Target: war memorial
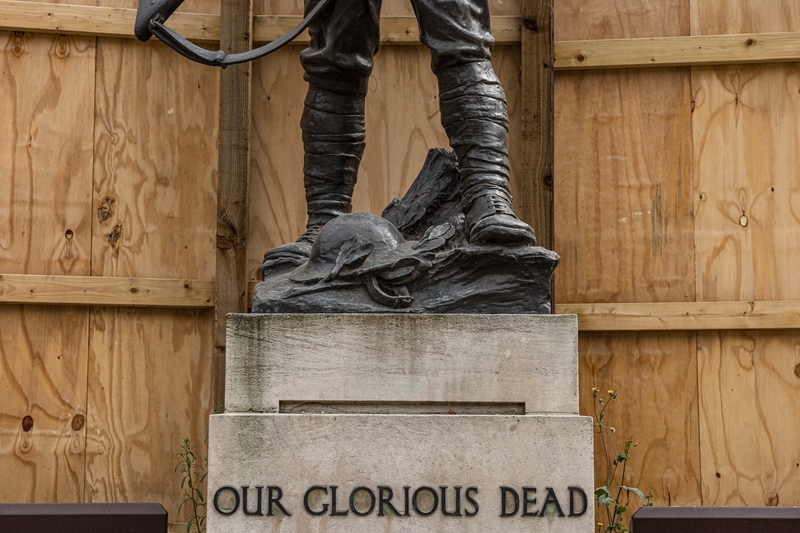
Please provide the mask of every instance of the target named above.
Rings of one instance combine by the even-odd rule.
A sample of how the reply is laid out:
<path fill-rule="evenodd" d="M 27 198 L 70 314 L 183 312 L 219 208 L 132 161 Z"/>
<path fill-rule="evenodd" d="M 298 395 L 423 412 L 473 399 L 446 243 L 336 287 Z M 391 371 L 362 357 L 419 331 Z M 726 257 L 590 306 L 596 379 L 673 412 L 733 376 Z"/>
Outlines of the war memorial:
<path fill-rule="evenodd" d="M 326 0 L 306 4 L 306 16 L 294 34 L 308 27 L 312 44 L 300 55 L 309 88 L 301 121 L 305 156 L 304 181 L 308 211 L 307 230 L 297 240 L 266 252 L 252 313 L 227 316 L 225 414 L 211 415 L 209 431 L 208 532 L 386 532 L 589 531 L 594 525 L 592 420 L 578 415 L 577 317 L 551 315 L 551 277 L 560 257 L 535 245 L 534 230 L 514 215 L 508 177 L 508 119 L 505 95 L 489 60 L 493 44 L 487 1 L 442 4 L 427 0 L 413 1 L 423 43 L 429 47 L 439 86 L 441 118 L 454 152 L 433 147 L 413 186 L 378 216 L 351 212 L 352 197 L 365 144 L 364 109 L 368 78 L 378 46 L 379 1 Z M 281 41 L 236 56 L 200 50 L 163 24 L 180 2 L 140 2 L 137 35 L 145 40 L 154 34 L 192 60 L 223 67 L 273 52 Z"/>

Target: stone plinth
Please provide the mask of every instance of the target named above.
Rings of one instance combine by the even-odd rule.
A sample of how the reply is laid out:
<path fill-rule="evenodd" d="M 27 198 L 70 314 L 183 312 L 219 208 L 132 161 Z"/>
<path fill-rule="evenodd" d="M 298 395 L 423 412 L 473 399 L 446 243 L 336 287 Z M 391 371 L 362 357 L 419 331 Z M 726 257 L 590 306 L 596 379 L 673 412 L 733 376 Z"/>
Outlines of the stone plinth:
<path fill-rule="evenodd" d="M 524 404 L 526 413 L 578 414 L 577 318 L 573 315 L 464 315 L 268 314 L 264 315 L 230 315 L 228 319 L 225 406 L 227 412 L 279 412 L 281 402 L 388 402 L 515 403 Z"/>
<path fill-rule="evenodd" d="M 529 315 L 231 315 L 228 322 L 226 394 L 226 414 L 211 416 L 209 440 L 208 533 L 270 532 L 501 532 L 531 531 L 566 532 L 594 530 L 592 434 L 591 418 L 577 416 L 577 324 L 575 316 Z"/>

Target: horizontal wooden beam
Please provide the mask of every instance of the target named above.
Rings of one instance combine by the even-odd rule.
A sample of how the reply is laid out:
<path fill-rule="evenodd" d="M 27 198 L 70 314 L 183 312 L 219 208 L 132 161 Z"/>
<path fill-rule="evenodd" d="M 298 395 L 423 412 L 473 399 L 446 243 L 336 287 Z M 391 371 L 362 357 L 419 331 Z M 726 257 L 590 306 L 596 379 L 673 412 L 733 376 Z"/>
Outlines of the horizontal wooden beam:
<path fill-rule="evenodd" d="M 559 314 L 577 314 L 580 331 L 678 331 L 768 329 L 800 329 L 800 301 L 761 301 L 757 302 L 697 302 L 557 304 L 555 311 Z M 0 278 L 0 304 L 66 305 L 95 306 L 193 308 L 213 308 L 215 304 L 215 282 L 211 280 L 62 276 L 3 274 Z M 248 299 L 252 299 L 256 283 L 250 282 Z"/>
<path fill-rule="evenodd" d="M 679 330 L 688 331 L 711 330 L 786 329 L 800 329 L 800 302 L 761 301 L 754 302 L 618 303 L 576 304 L 556 304 L 556 314 L 578 314 L 579 330 L 584 331 L 660 331 Z"/>
<path fill-rule="evenodd" d="M 800 32 L 694 36 L 584 41 L 567 41 L 557 42 L 555 48 L 555 69 L 560 70 L 692 66 L 800 61 Z"/>
<path fill-rule="evenodd" d="M 800 32 L 692 36 L 555 42 L 555 70 L 576 70 L 713 65 L 800 61 Z M 136 11 L 128 8 L 114 8 L 0 0 L 0 30 L 57 33 L 124 38 L 134 38 L 133 29 Z M 219 42 L 220 20 L 218 15 L 187 13 L 176 13 L 169 19 L 169 25 L 190 40 L 201 42 Z M 419 44 L 418 28 L 414 17 L 381 17 L 381 41 L 386 44 Z M 254 42 L 261 44 L 275 40 L 301 21 L 299 16 L 255 16 L 254 21 Z M 493 32 L 498 44 L 520 44 L 522 20 L 519 16 L 492 16 Z M 307 31 L 295 41 L 300 45 L 308 44 Z"/>
<path fill-rule="evenodd" d="M 135 38 L 133 32 L 136 10 L 125 8 L 114 8 L 0 0 L 0 30 L 41 32 L 124 38 Z M 178 12 L 169 18 L 168 25 L 190 40 L 198 42 L 218 42 L 220 37 L 220 17 L 216 15 Z M 418 26 L 415 18 L 410 16 L 381 17 L 381 41 L 386 44 L 419 44 Z M 275 40 L 296 26 L 302 20 L 301 16 L 255 16 L 252 35 L 255 43 L 262 44 Z M 492 17 L 493 32 L 498 44 L 511 44 L 521 42 L 522 17 L 510 16 Z M 309 41 L 309 33 L 305 32 L 293 42 L 305 46 Z"/>
<path fill-rule="evenodd" d="M 215 304 L 215 282 L 210 280 L 130 278 L 78 276 L 17 275 L 1 274 L 0 279 L 0 304 L 76 305 L 81 306 L 156 307 L 179 308 L 213 308 Z"/>
<path fill-rule="evenodd" d="M 85 6 L 8 0 L 0 0 L 0 30 L 21 31 L 112 37 L 136 38 L 133 32 L 136 14 L 136 9 Z M 203 42 L 219 41 L 220 29 L 220 16 L 186 13 L 175 13 L 169 20 L 169 25 L 188 39 Z"/>

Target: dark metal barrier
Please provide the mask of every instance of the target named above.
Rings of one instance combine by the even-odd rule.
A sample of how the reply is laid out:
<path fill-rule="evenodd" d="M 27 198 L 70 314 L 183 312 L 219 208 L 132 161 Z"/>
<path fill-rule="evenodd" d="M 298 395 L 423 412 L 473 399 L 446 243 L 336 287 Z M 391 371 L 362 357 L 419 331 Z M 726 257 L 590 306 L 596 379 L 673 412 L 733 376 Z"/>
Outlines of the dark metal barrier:
<path fill-rule="evenodd" d="M 168 525 L 168 513 L 159 503 L 44 503 L 42 504 L 0 504 L 0 532 L 29 533 L 55 532 L 64 533 L 109 533 L 113 532 L 138 533 L 166 533 Z"/>
<path fill-rule="evenodd" d="M 632 516 L 632 533 L 800 533 L 800 507 L 643 507 Z"/>

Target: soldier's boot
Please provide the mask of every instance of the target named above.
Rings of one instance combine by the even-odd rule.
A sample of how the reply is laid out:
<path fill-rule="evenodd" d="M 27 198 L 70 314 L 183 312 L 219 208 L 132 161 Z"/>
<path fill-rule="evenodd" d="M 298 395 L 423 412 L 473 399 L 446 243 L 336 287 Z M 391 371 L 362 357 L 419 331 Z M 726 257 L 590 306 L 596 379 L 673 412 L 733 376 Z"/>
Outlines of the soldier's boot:
<path fill-rule="evenodd" d="M 488 60 L 480 62 L 458 65 L 442 70 L 438 74 L 442 123 L 458 159 L 463 191 L 462 203 L 470 244 L 493 244 L 522 245 L 535 244 L 535 236 L 531 227 L 517 218 L 513 211 L 509 181 L 507 105 L 504 92 Z"/>
<path fill-rule="evenodd" d="M 307 221 L 306 230 L 297 241 L 267 251 L 265 255 L 265 270 L 268 263 L 302 264 L 308 259 L 313 242 L 320 230 L 327 222 L 340 215 L 350 213 L 352 209 L 352 197 L 358 170 L 365 146 L 364 97 L 339 94 L 310 85 L 301 121 L 304 149 L 304 183 L 307 206 Z"/>

